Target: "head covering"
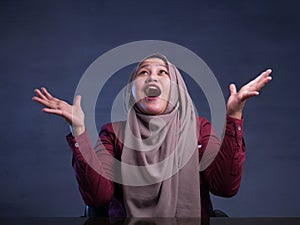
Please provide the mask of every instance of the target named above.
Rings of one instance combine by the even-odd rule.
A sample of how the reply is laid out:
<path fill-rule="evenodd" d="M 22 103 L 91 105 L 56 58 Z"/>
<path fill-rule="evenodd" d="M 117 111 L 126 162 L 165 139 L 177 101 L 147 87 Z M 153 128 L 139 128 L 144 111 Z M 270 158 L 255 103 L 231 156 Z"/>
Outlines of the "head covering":
<path fill-rule="evenodd" d="M 128 118 L 125 129 L 124 142 L 121 160 L 122 162 L 136 167 L 134 172 L 126 170 L 126 167 L 121 167 L 122 178 L 125 184 L 128 179 L 136 181 L 135 185 L 123 185 L 123 194 L 126 213 L 128 217 L 200 217 L 201 213 L 200 204 L 199 161 L 197 146 L 197 125 L 195 108 L 189 95 L 184 81 L 177 68 L 168 61 L 164 55 L 156 54 L 147 57 L 136 67 L 130 77 L 127 89 L 126 96 L 128 107 Z M 134 102 L 131 91 L 132 83 L 140 66 L 143 61 L 150 58 L 158 58 L 163 60 L 169 68 L 169 74 L 171 82 L 170 98 L 167 108 L 163 114 L 157 115 L 147 115 L 142 113 L 138 108 Z"/>

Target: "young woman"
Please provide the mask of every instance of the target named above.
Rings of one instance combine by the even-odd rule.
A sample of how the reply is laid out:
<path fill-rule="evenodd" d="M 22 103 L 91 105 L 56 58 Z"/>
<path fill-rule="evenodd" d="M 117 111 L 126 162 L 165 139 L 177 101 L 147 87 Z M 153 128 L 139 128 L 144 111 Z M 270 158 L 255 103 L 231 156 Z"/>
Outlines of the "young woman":
<path fill-rule="evenodd" d="M 80 192 L 85 203 L 92 207 L 100 207 L 107 206 L 109 217 L 211 217 L 213 212 L 209 193 L 225 197 L 230 197 L 236 194 L 240 186 L 243 164 L 245 157 L 245 146 L 243 140 L 243 122 L 242 113 L 246 99 L 258 95 L 261 88 L 271 80 L 269 69 L 237 91 L 234 84 L 230 85 L 230 96 L 227 103 L 227 113 L 225 134 L 222 143 L 215 134 L 210 123 L 207 119 L 196 115 L 195 109 L 184 82 L 177 68 L 168 61 L 164 55 L 156 54 L 147 57 L 138 64 L 131 75 L 128 83 L 125 101 L 128 111 L 128 120 L 106 124 L 102 127 L 96 147 L 92 146 L 84 121 L 84 113 L 80 107 L 81 96 L 75 96 L 74 106 L 53 96 L 44 88 L 35 90 L 36 96 L 32 99 L 45 106 L 44 112 L 63 116 L 72 127 L 73 132 L 66 137 L 73 152 L 73 165 L 78 183 Z M 204 152 L 218 152 L 213 161 L 205 170 L 200 172 L 200 163 Z"/>

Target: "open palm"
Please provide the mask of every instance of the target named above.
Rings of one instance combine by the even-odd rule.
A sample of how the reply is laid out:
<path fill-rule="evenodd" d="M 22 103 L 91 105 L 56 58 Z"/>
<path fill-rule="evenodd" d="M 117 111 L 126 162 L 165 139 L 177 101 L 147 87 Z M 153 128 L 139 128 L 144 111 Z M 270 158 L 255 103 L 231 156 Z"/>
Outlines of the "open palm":
<path fill-rule="evenodd" d="M 41 110 L 46 113 L 58 115 L 64 118 L 71 125 L 73 129 L 77 134 L 81 133 L 85 130 L 84 119 L 84 113 L 81 107 L 81 96 L 76 96 L 74 101 L 74 105 L 71 105 L 65 101 L 62 100 L 54 97 L 48 92 L 46 88 L 42 87 L 41 90 L 37 89 L 35 89 L 36 97 L 35 95 L 32 99 L 46 107 Z"/>
<path fill-rule="evenodd" d="M 237 92 L 237 90 L 235 84 L 230 84 L 229 88 L 230 90 L 230 96 L 227 102 L 227 114 L 230 116 L 237 118 L 241 118 L 243 109 L 245 105 L 246 100 L 254 96 L 255 96 L 259 95 L 259 91 L 273 78 L 270 75 L 272 71 L 271 69 L 267 69 L 267 70 L 263 72 L 257 77 L 256 78 L 245 85 Z"/>

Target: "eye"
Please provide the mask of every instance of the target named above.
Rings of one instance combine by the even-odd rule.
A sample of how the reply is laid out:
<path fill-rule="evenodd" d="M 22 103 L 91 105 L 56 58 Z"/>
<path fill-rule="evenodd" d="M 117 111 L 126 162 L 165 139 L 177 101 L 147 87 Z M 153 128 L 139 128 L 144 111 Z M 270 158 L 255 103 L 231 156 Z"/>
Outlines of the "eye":
<path fill-rule="evenodd" d="M 160 69 L 159 74 L 164 75 L 168 75 L 169 73 L 165 70 L 161 70 Z"/>
<path fill-rule="evenodd" d="M 140 71 L 139 71 L 137 75 L 147 75 L 148 73 L 148 71 L 146 70 L 142 70 Z"/>

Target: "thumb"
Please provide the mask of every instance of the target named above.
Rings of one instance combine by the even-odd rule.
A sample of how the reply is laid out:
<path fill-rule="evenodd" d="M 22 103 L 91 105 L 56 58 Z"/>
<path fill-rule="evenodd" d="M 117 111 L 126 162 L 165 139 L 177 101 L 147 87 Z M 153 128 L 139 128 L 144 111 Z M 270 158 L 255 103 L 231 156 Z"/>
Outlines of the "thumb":
<path fill-rule="evenodd" d="M 79 95 L 77 95 L 74 100 L 74 104 L 75 106 L 79 106 L 80 108 L 81 104 L 81 96 Z"/>
<path fill-rule="evenodd" d="M 236 94 L 237 92 L 236 87 L 234 83 L 233 83 L 229 85 L 230 95 Z"/>

